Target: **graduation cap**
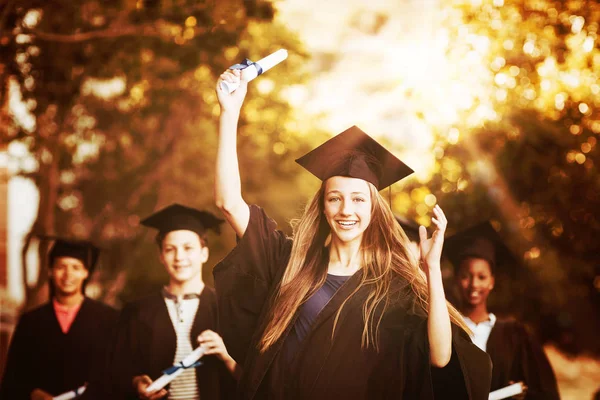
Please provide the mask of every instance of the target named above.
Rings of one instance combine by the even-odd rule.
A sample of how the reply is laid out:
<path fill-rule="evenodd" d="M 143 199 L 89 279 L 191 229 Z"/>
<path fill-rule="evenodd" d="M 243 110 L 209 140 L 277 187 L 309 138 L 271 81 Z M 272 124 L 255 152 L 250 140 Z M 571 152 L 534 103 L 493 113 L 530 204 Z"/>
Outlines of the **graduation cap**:
<path fill-rule="evenodd" d="M 179 230 L 188 230 L 196 233 L 203 238 L 207 230 L 212 230 L 216 233 L 220 233 L 220 226 L 224 221 L 210 212 L 198 210 L 175 203 L 158 211 L 142 220 L 141 224 L 145 226 L 157 229 L 161 235 L 172 231 Z"/>
<path fill-rule="evenodd" d="M 415 223 L 415 222 L 404 217 L 403 216 L 395 215 L 396 219 L 406 234 L 409 240 L 419 243 L 420 242 L 419 229 L 419 225 Z"/>
<path fill-rule="evenodd" d="M 500 272 L 513 272 L 519 263 L 490 222 L 486 221 L 456 234 L 446 239 L 443 251 L 455 268 L 458 268 L 463 260 L 470 257 L 483 259 L 489 262 L 493 273 Z"/>
<path fill-rule="evenodd" d="M 373 184 L 378 190 L 382 190 L 396 182 L 415 172 L 376 141 L 356 126 L 352 127 L 335 136 L 295 161 L 323 181 L 334 176 L 342 176 L 362 179 Z"/>
<path fill-rule="evenodd" d="M 80 260 L 91 274 L 95 268 L 101 250 L 90 241 L 77 239 L 65 238 L 54 235 L 38 234 L 37 237 L 41 240 L 46 240 L 54 242 L 51 249 L 48 254 L 49 265 L 52 266 L 56 258 L 63 257 L 70 257 Z"/>

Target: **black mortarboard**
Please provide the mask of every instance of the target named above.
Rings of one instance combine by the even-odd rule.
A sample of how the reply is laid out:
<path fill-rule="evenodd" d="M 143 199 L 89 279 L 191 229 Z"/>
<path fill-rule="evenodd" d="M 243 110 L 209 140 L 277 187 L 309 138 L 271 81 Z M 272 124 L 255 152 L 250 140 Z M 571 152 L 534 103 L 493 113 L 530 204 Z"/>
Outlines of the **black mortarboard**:
<path fill-rule="evenodd" d="M 414 171 L 376 141 L 356 126 L 352 127 L 330 139 L 295 161 L 323 181 L 334 176 L 342 176 L 362 179 L 372 183 L 379 191 L 413 173 Z"/>
<path fill-rule="evenodd" d="M 220 226 L 224 221 L 210 212 L 198 210 L 175 203 L 162 209 L 142 220 L 141 224 L 145 226 L 157 229 L 162 234 L 177 230 L 187 230 L 192 231 L 203 237 L 207 230 L 212 230 L 217 233 L 220 233 Z"/>
<path fill-rule="evenodd" d="M 49 264 L 51 267 L 53 264 L 55 259 L 61 257 L 71 257 L 82 261 L 88 271 L 93 272 L 94 269 L 99 257 L 100 249 L 91 242 L 91 241 L 59 237 L 54 235 L 41 235 L 35 235 L 42 240 L 54 241 L 51 249 L 48 254 Z"/>
<path fill-rule="evenodd" d="M 458 268 L 463 259 L 470 257 L 481 258 L 487 260 L 490 264 L 493 271 L 501 270 L 505 272 L 513 271 L 516 267 L 518 262 L 490 222 L 486 221 L 456 234 L 446 239 L 444 246 L 444 253 L 455 267 Z"/>
<path fill-rule="evenodd" d="M 409 240 L 419 243 L 420 242 L 419 229 L 419 225 L 413 221 L 406 218 L 402 216 L 396 215 L 395 217 L 398 222 L 401 226 L 406 234 Z"/>

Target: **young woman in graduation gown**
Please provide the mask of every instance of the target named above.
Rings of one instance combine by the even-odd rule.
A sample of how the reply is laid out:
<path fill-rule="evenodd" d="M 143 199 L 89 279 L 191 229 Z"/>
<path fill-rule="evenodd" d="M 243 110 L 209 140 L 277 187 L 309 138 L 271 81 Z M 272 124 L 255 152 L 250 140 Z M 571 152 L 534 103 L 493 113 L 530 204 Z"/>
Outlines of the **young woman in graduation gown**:
<path fill-rule="evenodd" d="M 128 304 L 123 308 L 118 326 L 111 364 L 111 399 L 187 399 L 217 400 L 224 398 L 230 387 L 235 386 L 234 373 L 237 365 L 228 354 L 221 338 L 217 333 L 218 325 L 215 290 L 204 285 L 201 275 L 202 267 L 208 258 L 207 231 L 212 230 L 218 232 L 222 220 L 210 213 L 174 203 L 141 221 L 142 225 L 159 230 L 156 239 L 160 254 L 160 260 L 169 275 L 169 282 L 161 291 Z M 166 388 L 147 393 L 145 388 L 162 375 L 164 370 L 180 361 L 199 345 L 206 347 L 200 365 L 185 371 Z"/>
<path fill-rule="evenodd" d="M 47 303 L 22 315 L 13 334 L 0 390 L 0 398 L 8 400 L 47 400 L 64 393 L 76 390 L 86 385 L 86 397 L 92 399 L 91 394 L 100 389 L 98 381 L 106 364 L 106 354 L 118 317 L 118 312 L 109 306 L 84 296 L 85 287 L 90 277 L 98 257 L 98 249 L 88 242 L 49 238 L 56 241 L 49 254 L 49 280 L 51 300 Z"/>
<path fill-rule="evenodd" d="M 458 312 L 446 304 L 439 265 L 446 219 L 439 207 L 434 209 L 436 231 L 429 240 L 425 228 L 421 228 L 421 253 L 427 280 L 407 250 L 405 235 L 378 191 L 411 173 L 410 169 L 357 127 L 352 127 L 297 161 L 323 181 L 321 188 L 307 206 L 295 229 L 294 239 L 287 238 L 259 206 L 246 204 L 242 197 L 236 147 L 237 123 L 247 86 L 243 83 L 231 96 L 216 86 L 221 105 L 220 132 L 216 171 L 216 203 L 238 236 L 238 245 L 214 270 L 222 334 L 233 358 L 244 366 L 237 396 L 244 399 L 487 399 L 491 367 L 488 357 L 471 343 L 466 333 L 456 325 L 462 325 Z M 239 71 L 226 71 L 220 79 L 239 82 Z"/>
<path fill-rule="evenodd" d="M 460 311 L 465 316 L 465 320 L 474 333 L 473 342 L 488 353 L 493 363 L 491 390 L 497 390 L 517 382 L 523 382 L 527 390 L 519 398 L 529 400 L 552 400 L 559 399 L 557 384 L 552 368 L 541 346 L 523 324 L 513 319 L 499 319 L 488 310 L 487 299 L 495 284 L 495 270 L 513 268 L 518 262 L 503 243 L 501 238 L 489 222 L 484 222 L 448 238 L 445 251 L 457 270 L 456 280 L 460 297 Z"/>

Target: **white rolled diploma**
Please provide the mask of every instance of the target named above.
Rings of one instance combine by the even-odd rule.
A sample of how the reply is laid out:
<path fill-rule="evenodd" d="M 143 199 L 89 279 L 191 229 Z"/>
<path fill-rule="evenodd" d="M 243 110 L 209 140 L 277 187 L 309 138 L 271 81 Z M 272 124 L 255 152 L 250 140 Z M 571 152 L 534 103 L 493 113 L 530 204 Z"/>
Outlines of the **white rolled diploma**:
<path fill-rule="evenodd" d="M 148 393 L 160 390 L 166 386 L 177 377 L 182 374 L 185 368 L 180 368 L 170 374 L 164 374 L 156 380 L 146 388 L 146 393 Z M 204 349 L 200 346 L 194 350 L 179 363 L 174 366 L 182 365 L 185 367 L 189 367 L 197 361 L 202 357 L 204 353 Z"/>
<path fill-rule="evenodd" d="M 67 392 L 64 393 L 57 396 L 53 397 L 53 400 L 71 400 L 76 398 L 85 392 L 86 388 L 86 386 L 82 386 L 74 390 Z"/>
<path fill-rule="evenodd" d="M 281 49 L 256 62 L 256 64 L 259 64 L 262 69 L 262 74 L 270 69 L 283 61 L 287 58 L 288 54 L 287 50 Z M 247 67 L 241 70 L 241 78 L 249 82 L 254 79 L 258 76 L 258 71 L 254 64 Z M 239 84 L 229 83 L 231 82 L 222 81 L 220 85 L 221 89 L 227 92 L 227 93 L 231 93 L 236 90 Z"/>
<path fill-rule="evenodd" d="M 523 393 L 524 389 L 522 381 L 517 383 L 513 384 L 497 390 L 491 392 L 489 396 L 489 400 L 500 400 L 504 399 Z"/>

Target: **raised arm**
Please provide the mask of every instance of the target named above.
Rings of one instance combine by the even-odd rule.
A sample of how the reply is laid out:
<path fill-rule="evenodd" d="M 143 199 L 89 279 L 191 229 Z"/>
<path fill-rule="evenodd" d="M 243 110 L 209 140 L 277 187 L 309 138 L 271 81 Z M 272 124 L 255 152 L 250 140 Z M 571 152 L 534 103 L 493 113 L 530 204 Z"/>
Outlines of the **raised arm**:
<path fill-rule="evenodd" d="M 240 112 L 247 90 L 247 82 L 240 81 L 240 70 L 229 70 L 222 73 L 218 81 L 216 89 L 221 109 L 219 124 L 219 139 L 217 155 L 215 182 L 215 203 L 239 237 L 243 236 L 248 225 L 250 214 L 249 207 L 242 197 L 241 190 L 241 184 L 238 161 L 237 148 L 237 128 Z M 233 93 L 229 94 L 221 89 L 220 84 L 222 80 L 233 82 L 240 82 L 240 86 Z"/>
<path fill-rule="evenodd" d="M 430 361 L 431 365 L 441 368 L 447 365 L 451 358 L 452 352 L 452 334 L 450 318 L 446 301 L 443 285 L 440 262 L 445 230 L 447 223 L 446 217 L 440 207 L 436 205 L 433 211 L 435 216 L 432 220 L 436 227 L 431 239 L 427 239 L 427 233 L 425 228 L 421 226 L 419 230 L 421 253 L 422 260 L 425 264 L 425 269 L 427 276 L 429 294 L 428 327 L 428 335 L 430 350 Z"/>

